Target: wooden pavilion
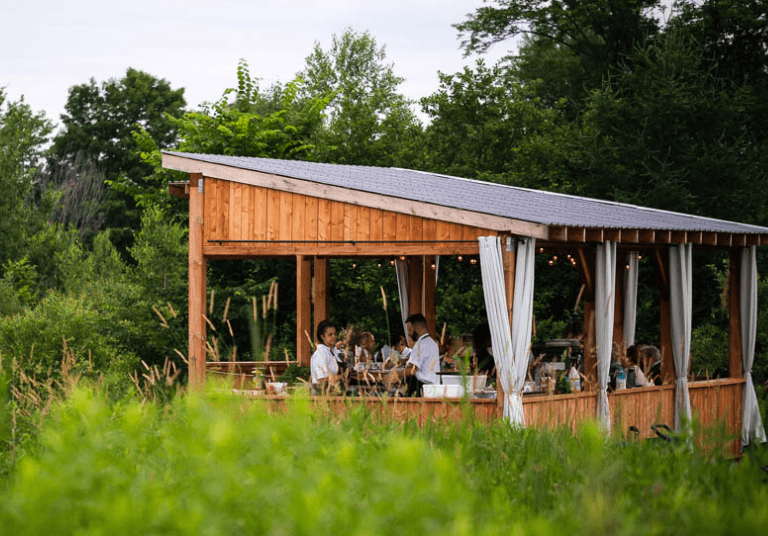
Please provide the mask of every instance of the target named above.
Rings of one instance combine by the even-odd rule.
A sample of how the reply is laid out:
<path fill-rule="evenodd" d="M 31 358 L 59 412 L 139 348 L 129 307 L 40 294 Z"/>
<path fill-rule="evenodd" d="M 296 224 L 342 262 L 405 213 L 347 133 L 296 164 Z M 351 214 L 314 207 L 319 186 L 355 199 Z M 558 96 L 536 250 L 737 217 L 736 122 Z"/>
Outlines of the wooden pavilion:
<path fill-rule="evenodd" d="M 660 337 L 663 378 L 675 380 L 670 314 L 669 247 L 676 244 L 690 244 L 694 247 L 729 249 L 732 274 L 740 273 L 743 249 L 768 244 L 768 228 L 561 194 L 531 190 L 411 170 L 338 165 L 256 158 L 163 152 L 163 167 L 189 173 L 189 182 L 170 184 L 170 193 L 189 199 L 189 342 L 190 384 L 200 386 L 206 381 L 206 265 L 207 259 L 296 258 L 297 319 L 296 346 L 300 362 L 308 363 L 311 352 L 306 334 L 313 334 L 316 323 L 329 316 L 329 258 L 400 257 L 408 258 L 409 313 L 424 312 L 431 332 L 435 332 L 435 277 L 427 277 L 437 255 L 478 255 L 480 236 L 499 236 L 503 241 L 520 237 L 535 238 L 538 251 L 569 254 L 575 259 L 584 287 L 584 339 L 585 371 L 594 367 L 596 271 L 594 251 L 598 244 L 615 243 L 619 253 L 639 252 L 652 258 L 658 272 Z M 731 432 L 740 432 L 743 390 L 741 292 L 738 278 L 730 278 L 729 379 L 690 383 L 691 403 L 703 423 L 724 421 Z M 613 393 L 611 405 L 624 423 L 633 423 L 646 431 L 653 421 L 671 422 L 673 385 Z M 528 424 L 572 424 L 595 415 L 594 395 L 579 393 L 523 401 Z M 510 319 L 515 280 L 516 255 L 513 247 L 503 249 L 504 278 Z M 624 341 L 623 277 L 616 277 L 613 341 Z M 499 404 L 477 401 L 477 414 L 491 418 L 499 416 Z M 430 402 L 431 411 L 449 411 L 436 402 Z M 399 401 L 401 408 L 416 402 Z M 624 271 L 624 263 L 617 263 L 617 270 Z"/>

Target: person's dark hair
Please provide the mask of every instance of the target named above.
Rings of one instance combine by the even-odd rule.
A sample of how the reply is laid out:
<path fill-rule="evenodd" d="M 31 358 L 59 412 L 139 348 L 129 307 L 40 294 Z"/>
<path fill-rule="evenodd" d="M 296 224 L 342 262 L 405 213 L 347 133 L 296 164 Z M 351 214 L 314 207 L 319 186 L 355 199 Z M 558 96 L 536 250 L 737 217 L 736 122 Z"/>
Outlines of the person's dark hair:
<path fill-rule="evenodd" d="M 427 325 L 426 318 L 420 313 L 416 313 L 411 315 L 406 319 L 406 323 L 410 323 L 414 327 L 420 326 L 426 329 Z"/>
<path fill-rule="evenodd" d="M 322 338 L 325 334 L 328 329 L 332 327 L 335 328 L 336 326 L 328 320 L 323 320 L 318 324 L 316 334 L 317 339 L 320 343 L 324 342 Z"/>

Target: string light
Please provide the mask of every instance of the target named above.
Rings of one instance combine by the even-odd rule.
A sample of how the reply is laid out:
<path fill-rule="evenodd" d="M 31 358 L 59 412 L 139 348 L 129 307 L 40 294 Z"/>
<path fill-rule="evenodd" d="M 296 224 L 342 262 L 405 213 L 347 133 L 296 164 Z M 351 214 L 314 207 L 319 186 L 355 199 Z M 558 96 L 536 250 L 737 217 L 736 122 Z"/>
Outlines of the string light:
<path fill-rule="evenodd" d="M 380 268 L 382 267 L 382 265 L 381 261 L 378 261 L 377 263 L 377 267 Z"/>
<path fill-rule="evenodd" d="M 542 247 L 540 248 L 539 249 L 539 253 L 543 253 L 544 252 L 544 248 Z"/>
<path fill-rule="evenodd" d="M 477 264 L 477 259 L 473 258 L 468 262 L 473 265 Z"/>
<path fill-rule="evenodd" d="M 558 256 L 556 255 L 554 256 L 553 256 L 552 260 L 555 261 L 559 260 L 558 259 Z"/>
<path fill-rule="evenodd" d="M 463 261 L 463 257 L 462 255 L 458 255 L 457 259 L 459 262 Z"/>
<path fill-rule="evenodd" d="M 436 269 L 436 265 L 435 263 L 431 263 L 431 267 L 433 270 Z"/>
<path fill-rule="evenodd" d="M 402 261 L 405 261 L 405 256 L 400 256 L 400 260 Z"/>
<path fill-rule="evenodd" d="M 390 261 L 390 266 L 395 266 L 395 261 L 396 260 L 392 259 Z"/>
<path fill-rule="evenodd" d="M 549 260 L 549 264 L 551 267 L 554 263 L 554 262 L 553 260 Z"/>
<path fill-rule="evenodd" d="M 352 268 L 355 269 L 356 269 L 357 265 L 356 263 L 352 263 Z"/>

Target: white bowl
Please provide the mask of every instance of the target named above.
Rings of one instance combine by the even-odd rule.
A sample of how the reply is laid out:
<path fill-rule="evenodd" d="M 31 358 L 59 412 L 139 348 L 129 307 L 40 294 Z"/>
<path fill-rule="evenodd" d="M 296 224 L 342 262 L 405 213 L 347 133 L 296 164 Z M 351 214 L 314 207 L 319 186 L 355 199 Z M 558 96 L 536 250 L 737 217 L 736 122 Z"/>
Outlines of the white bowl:
<path fill-rule="evenodd" d="M 426 384 L 422 386 L 424 398 L 459 398 L 463 396 L 464 392 L 463 386 L 458 384 L 454 385 Z"/>
<path fill-rule="evenodd" d="M 440 376 L 442 385 L 455 385 L 468 387 L 472 379 L 474 380 L 472 391 L 483 391 L 486 387 L 487 375 L 467 376 L 464 382 L 462 375 L 450 375 L 444 374 Z"/>

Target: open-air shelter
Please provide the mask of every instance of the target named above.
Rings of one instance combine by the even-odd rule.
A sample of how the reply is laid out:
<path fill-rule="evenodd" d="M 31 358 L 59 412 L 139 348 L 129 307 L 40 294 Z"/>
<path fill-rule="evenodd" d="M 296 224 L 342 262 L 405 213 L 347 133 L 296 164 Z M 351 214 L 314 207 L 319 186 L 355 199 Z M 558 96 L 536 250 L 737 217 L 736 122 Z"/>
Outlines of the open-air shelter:
<path fill-rule="evenodd" d="M 435 333 L 435 278 L 429 275 L 437 255 L 480 255 L 484 292 L 503 395 L 496 404 L 477 400 L 477 413 L 491 419 L 503 415 L 513 422 L 526 425 L 569 424 L 595 417 L 608 428 L 612 417 L 645 430 L 655 421 L 682 423 L 695 411 L 703 424 L 721 421 L 744 441 L 765 437 L 751 380 L 756 324 L 756 248 L 768 243 L 768 228 L 618 203 L 496 184 L 413 170 L 329 164 L 259 158 L 163 152 L 163 167 L 189 173 L 189 182 L 169 184 L 171 193 L 189 199 L 189 342 L 190 384 L 200 387 L 206 380 L 206 262 L 211 259 L 296 258 L 297 359 L 309 363 L 309 335 L 320 320 L 329 317 L 329 258 L 394 257 L 407 259 L 398 274 L 407 280 L 408 313 L 422 312 Z M 526 399 L 521 396 L 530 342 L 530 310 L 533 294 L 533 257 L 536 251 L 569 252 L 578 268 L 584 288 L 584 339 L 585 371 L 595 371 L 597 392 Z M 691 324 L 691 253 L 693 248 L 726 248 L 730 255 L 729 317 L 729 379 L 688 382 Z M 663 386 L 605 393 L 612 342 L 631 344 L 633 338 L 638 254 L 650 256 L 657 270 L 659 286 L 659 317 Z"/>

